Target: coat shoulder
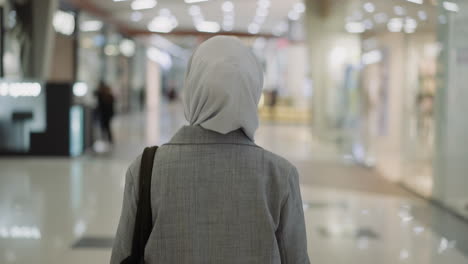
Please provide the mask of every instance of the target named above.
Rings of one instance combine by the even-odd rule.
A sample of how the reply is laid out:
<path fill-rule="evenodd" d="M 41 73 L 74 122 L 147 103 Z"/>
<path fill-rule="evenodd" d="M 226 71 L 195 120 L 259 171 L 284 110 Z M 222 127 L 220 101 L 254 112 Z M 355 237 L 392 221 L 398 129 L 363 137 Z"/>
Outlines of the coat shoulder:
<path fill-rule="evenodd" d="M 288 174 L 293 170 L 297 169 L 296 168 L 292 163 L 285 158 L 279 155 L 267 150 L 263 149 L 263 154 L 265 162 L 269 165 L 276 167 L 281 171 Z"/>

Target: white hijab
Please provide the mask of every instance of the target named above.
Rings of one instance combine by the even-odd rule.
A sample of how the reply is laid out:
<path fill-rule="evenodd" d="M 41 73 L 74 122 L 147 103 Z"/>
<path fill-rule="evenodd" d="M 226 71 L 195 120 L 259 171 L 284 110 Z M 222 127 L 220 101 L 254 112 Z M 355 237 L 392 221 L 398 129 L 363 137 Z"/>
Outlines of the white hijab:
<path fill-rule="evenodd" d="M 263 69 L 253 53 L 236 37 L 218 36 L 205 41 L 197 48 L 189 62 L 183 93 L 183 100 L 185 116 L 190 125 L 199 125 L 206 129 L 225 134 L 241 128 L 250 139 L 254 140 L 254 134 L 258 126 L 258 114 L 257 109 L 263 85 Z"/>

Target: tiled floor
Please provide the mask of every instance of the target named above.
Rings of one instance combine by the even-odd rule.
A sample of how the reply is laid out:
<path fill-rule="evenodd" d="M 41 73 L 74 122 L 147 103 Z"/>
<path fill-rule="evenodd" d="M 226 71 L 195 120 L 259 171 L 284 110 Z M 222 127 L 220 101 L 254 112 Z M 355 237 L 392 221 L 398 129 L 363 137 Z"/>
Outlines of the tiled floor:
<path fill-rule="evenodd" d="M 307 126 L 283 126 L 270 124 L 261 126 L 257 135 L 257 144 L 285 156 L 298 166 L 301 176 L 302 188 L 307 226 L 309 254 L 312 262 L 322 264 L 357 263 L 468 264 L 468 224 L 436 208 L 378 177 L 372 170 L 346 163 L 332 146 L 325 146 L 316 141 Z M 0 158 L 0 263 L 108 263 L 110 254 L 110 246 L 119 216 L 126 167 L 146 144 L 160 144 L 169 140 L 174 131 L 184 123 L 180 109 L 176 106 L 163 106 L 160 114 L 138 114 L 119 118 L 113 125 L 118 143 L 111 153 L 98 155 L 91 153 L 75 159 L 26 158 Z"/>

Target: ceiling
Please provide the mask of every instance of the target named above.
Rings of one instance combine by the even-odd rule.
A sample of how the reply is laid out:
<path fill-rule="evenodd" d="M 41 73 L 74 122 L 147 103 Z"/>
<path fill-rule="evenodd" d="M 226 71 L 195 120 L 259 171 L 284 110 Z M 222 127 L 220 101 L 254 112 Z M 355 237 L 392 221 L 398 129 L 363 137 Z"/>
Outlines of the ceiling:
<path fill-rule="evenodd" d="M 222 6 L 225 0 L 212 0 L 191 4 L 184 3 L 184 0 L 158 0 L 156 7 L 149 9 L 140 11 L 142 16 L 141 20 L 137 21 L 132 21 L 132 13 L 134 12 L 131 8 L 131 4 L 133 0 L 123 0 L 115 2 L 114 0 L 88 0 L 89 3 L 111 15 L 113 19 L 131 29 L 146 31 L 148 30 L 148 25 L 152 19 L 159 15 L 161 9 L 165 8 L 170 10 L 172 14 L 177 20 L 178 25 L 172 32 L 195 32 L 196 30 L 192 16 L 189 13 L 190 6 L 195 5 L 199 6 L 205 21 L 212 21 L 217 22 L 222 26 L 224 14 L 222 10 Z M 259 31 L 260 34 L 272 34 L 273 29 L 282 21 L 286 21 L 290 10 L 292 10 L 295 4 L 302 0 L 258 0 L 270 2 L 270 6 L 268 9 L 268 14 Z M 248 33 L 248 28 L 256 15 L 258 1 L 254 0 L 230 0 L 234 6 L 234 22 L 232 32 L 243 33 Z"/>
<path fill-rule="evenodd" d="M 228 0 L 207 0 L 189 5 L 182 0 L 158 0 L 155 8 L 140 10 L 141 19 L 137 21 L 131 19 L 134 12 L 131 7 L 132 1 L 154 1 L 152 0 L 67 0 L 77 3 L 86 3 L 87 9 L 99 10 L 113 21 L 122 26 L 135 32 L 148 32 L 148 26 L 151 21 L 160 14 L 160 10 L 168 9 L 177 21 L 177 26 L 170 32 L 175 33 L 197 33 L 193 17 L 190 15 L 189 8 L 195 5 L 199 7 L 205 21 L 213 21 L 223 25 L 224 14 L 222 6 Z M 328 1 L 338 8 L 346 9 L 343 19 L 343 31 L 347 22 L 371 23 L 372 25 L 366 29 L 366 32 L 377 32 L 388 31 L 388 21 L 393 18 L 400 18 L 405 25 L 410 22 L 417 24 L 416 31 L 435 31 L 436 25 L 441 20 L 437 12 L 437 0 L 320 0 L 316 1 Z M 230 0 L 234 7 L 234 22 L 232 32 L 240 34 L 249 34 L 249 27 L 256 16 L 260 2 L 268 2 L 269 6 L 266 18 L 260 27 L 259 34 L 270 35 L 277 29 L 279 24 L 287 22 L 289 12 L 303 0 Z M 376 15 L 385 14 L 385 19 L 379 22 Z M 395 7 L 400 7 L 403 13 L 396 12 Z M 422 20 L 421 12 L 428 17 Z M 304 17 L 304 13 L 300 13 L 300 18 Z M 422 1 L 422 4 L 413 3 Z M 372 8 L 369 10 L 369 2 Z M 227 32 L 221 29 L 221 33 Z"/>
<path fill-rule="evenodd" d="M 376 32 L 388 31 L 388 22 L 393 18 L 398 18 L 403 20 L 403 23 L 406 23 L 407 19 L 412 19 L 417 23 L 415 32 L 426 31 L 435 31 L 439 18 L 437 12 L 437 0 L 420 0 L 422 4 L 415 3 L 411 1 L 419 2 L 415 0 L 353 0 L 347 11 L 347 15 L 344 19 L 343 23 L 350 22 L 367 22 L 373 25 L 365 31 Z"/>

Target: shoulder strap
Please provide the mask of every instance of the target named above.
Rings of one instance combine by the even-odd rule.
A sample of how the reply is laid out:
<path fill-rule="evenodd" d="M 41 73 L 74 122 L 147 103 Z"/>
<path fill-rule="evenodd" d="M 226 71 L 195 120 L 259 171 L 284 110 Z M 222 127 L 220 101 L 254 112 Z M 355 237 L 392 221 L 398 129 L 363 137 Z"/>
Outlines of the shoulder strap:
<path fill-rule="evenodd" d="M 148 147 L 144 150 L 141 161 L 139 179 L 139 196 L 133 236 L 131 258 L 137 263 L 143 263 L 145 247 L 152 230 L 153 225 L 152 224 L 151 193 L 151 181 L 154 159 L 158 146 Z"/>

